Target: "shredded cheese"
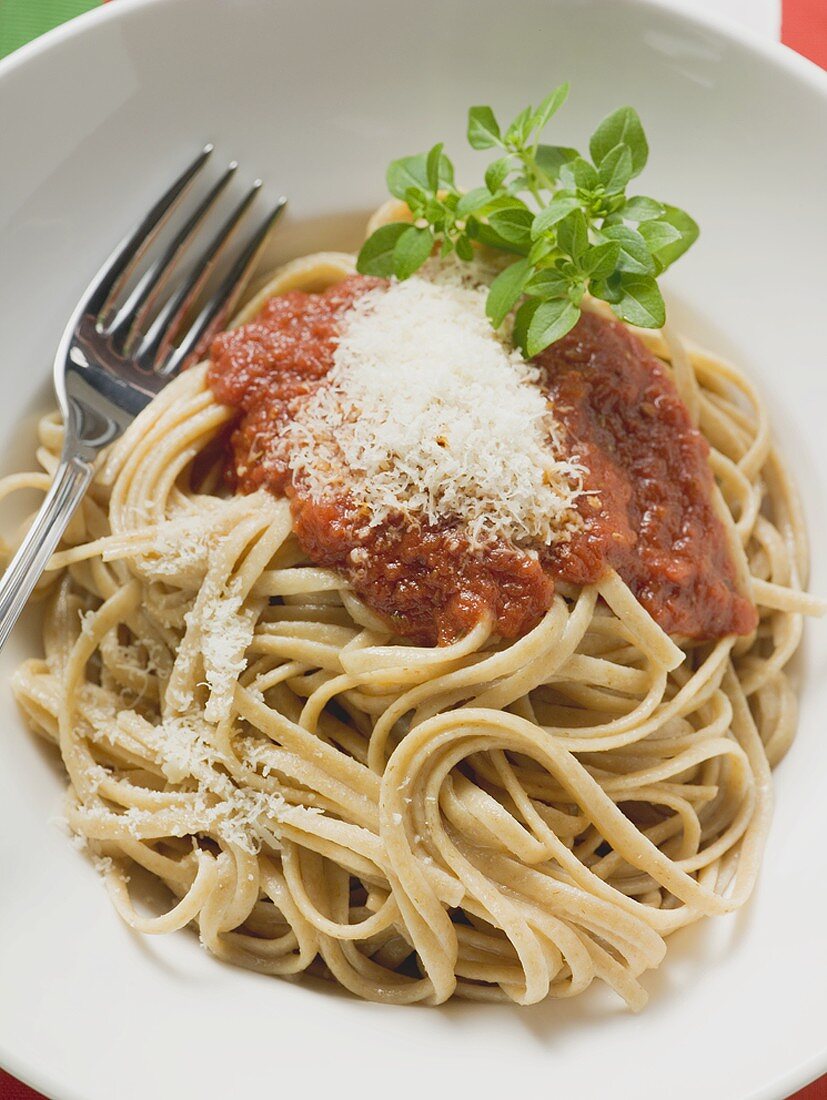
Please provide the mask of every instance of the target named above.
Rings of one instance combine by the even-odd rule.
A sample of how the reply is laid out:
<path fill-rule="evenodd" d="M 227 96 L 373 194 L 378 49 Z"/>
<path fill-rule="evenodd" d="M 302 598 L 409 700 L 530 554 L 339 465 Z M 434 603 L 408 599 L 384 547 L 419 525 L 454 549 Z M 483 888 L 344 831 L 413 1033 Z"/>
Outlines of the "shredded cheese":
<path fill-rule="evenodd" d="M 253 638 L 255 616 L 250 608 L 242 609 L 241 597 L 231 591 L 207 603 L 203 610 L 201 620 L 201 645 L 206 681 L 211 693 L 206 708 L 208 720 L 217 721 L 229 708 L 235 683 L 246 667 L 246 652 Z"/>
<path fill-rule="evenodd" d="M 316 809 L 291 806 L 280 793 L 251 789 L 245 785 L 245 773 L 253 773 L 267 757 L 268 747 L 253 739 L 239 739 L 236 745 L 237 756 L 226 757 L 219 747 L 216 727 L 200 712 L 193 711 L 188 714 L 168 717 L 155 726 L 131 711 L 148 754 L 160 767 L 166 779 L 177 789 L 181 797 L 171 835 L 179 836 L 214 831 L 225 841 L 253 854 L 259 850 L 263 838 L 277 848 L 281 821 L 300 822 L 302 812 L 317 813 Z M 144 839 L 144 827 L 152 820 L 152 810 L 132 806 L 120 811 L 110 809 L 102 801 L 96 800 L 89 804 L 75 806 L 75 816 L 88 824 L 116 823 L 126 828 L 135 839 Z M 109 771 L 93 764 L 86 777 L 90 794 L 94 794 L 101 782 L 109 778 Z M 229 771 L 242 766 L 243 774 L 234 776 Z"/>
<path fill-rule="evenodd" d="M 344 492 L 369 507 L 371 526 L 400 511 L 426 517 L 431 524 L 445 519 L 461 525 L 474 546 L 502 538 L 517 544 L 548 544 L 567 536 L 577 521 L 572 507 L 582 485 L 582 468 L 564 458 L 552 409 L 538 382 L 540 372 L 493 330 L 485 314 L 486 287 L 457 276 L 453 268 L 441 266 L 429 277 L 417 276 L 365 294 L 346 316 L 327 383 L 301 404 L 283 437 L 296 482 L 316 501 Z"/>

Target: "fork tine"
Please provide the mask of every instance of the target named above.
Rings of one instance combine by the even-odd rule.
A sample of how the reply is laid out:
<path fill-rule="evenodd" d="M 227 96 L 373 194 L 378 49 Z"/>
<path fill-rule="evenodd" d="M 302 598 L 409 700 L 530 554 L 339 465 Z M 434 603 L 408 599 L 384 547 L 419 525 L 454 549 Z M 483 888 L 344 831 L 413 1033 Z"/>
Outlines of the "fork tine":
<path fill-rule="evenodd" d="M 160 309 L 133 356 L 143 370 L 154 370 L 164 359 L 184 317 L 201 292 L 241 220 L 256 197 L 262 185 L 261 180 L 257 180 L 235 208 L 209 243 L 189 278 L 184 280 Z"/>
<path fill-rule="evenodd" d="M 178 373 L 189 358 L 202 352 L 215 332 L 221 327 L 231 315 L 252 273 L 272 229 L 284 210 L 287 200 L 282 196 L 259 227 L 213 294 L 207 301 L 183 339 L 157 371 L 161 376 L 168 377 Z"/>
<path fill-rule="evenodd" d="M 238 162 L 231 162 L 227 169 L 163 252 L 147 269 L 105 329 L 116 351 L 122 352 L 129 348 L 133 334 L 138 332 L 160 288 L 186 250 L 207 215 L 238 169 Z"/>
<path fill-rule="evenodd" d="M 118 292 L 135 264 L 152 240 L 186 189 L 207 161 L 214 147 L 208 143 L 150 209 L 133 232 L 121 242 L 98 273 L 87 294 L 84 311 L 100 318 L 108 304 Z"/>

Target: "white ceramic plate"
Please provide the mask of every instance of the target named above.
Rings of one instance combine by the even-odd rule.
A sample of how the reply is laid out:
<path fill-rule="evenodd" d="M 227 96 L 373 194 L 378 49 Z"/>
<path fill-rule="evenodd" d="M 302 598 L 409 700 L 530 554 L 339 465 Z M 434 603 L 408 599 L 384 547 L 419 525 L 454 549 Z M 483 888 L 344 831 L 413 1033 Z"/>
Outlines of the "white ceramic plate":
<path fill-rule="evenodd" d="M 644 188 L 690 209 L 702 225 L 702 241 L 666 280 L 672 315 L 687 333 L 744 362 L 770 397 L 777 430 L 800 471 L 814 552 L 813 588 L 827 594 L 827 464 L 824 300 L 827 80 L 806 62 L 734 32 L 632 0 L 300 0 L 120 0 L 17 53 L 0 67 L 0 432 L 4 468 L 22 468 L 30 460 L 33 417 L 49 400 L 49 365 L 66 316 L 101 258 L 179 166 L 207 139 L 291 198 L 290 222 L 277 240 L 276 253 L 356 243 L 359 212 L 381 200 L 386 161 L 443 137 L 471 179 L 472 155 L 463 156 L 465 110 L 471 102 L 493 102 L 506 115 L 568 77 L 574 92 L 559 123 L 562 138 L 580 143 L 603 113 L 626 101 L 640 108 L 654 149 Z M 827 799 L 824 795 L 827 630 L 811 627 L 799 666 L 803 686 L 800 737 L 777 773 L 777 810 L 759 888 L 746 912 L 677 933 L 662 968 L 645 979 L 652 1001 L 638 1018 L 600 991 L 530 1009 L 456 1004 L 437 1009 L 376 1007 L 310 984 L 296 985 L 228 968 L 206 956 L 186 932 L 159 941 L 134 937 L 116 916 L 95 873 L 54 824 L 63 787 L 58 765 L 24 729 L 6 685 L 12 668 L 35 644 L 31 623 L 22 623 L 0 660 L 0 1060 L 13 1072 L 59 1100 L 119 1100 L 271 1095 L 511 1097 L 517 1092 L 589 1097 L 780 1098 L 827 1067 L 825 948 Z"/>

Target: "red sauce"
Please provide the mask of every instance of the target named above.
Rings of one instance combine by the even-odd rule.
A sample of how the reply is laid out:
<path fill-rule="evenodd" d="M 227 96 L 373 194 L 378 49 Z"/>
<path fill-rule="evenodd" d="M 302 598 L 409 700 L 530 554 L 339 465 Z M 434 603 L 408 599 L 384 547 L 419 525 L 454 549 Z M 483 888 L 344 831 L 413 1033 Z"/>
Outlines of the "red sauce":
<path fill-rule="evenodd" d="M 320 386 L 332 366 L 340 318 L 358 297 L 383 281 L 354 275 L 321 295 L 294 291 L 270 300 L 254 321 L 215 338 L 209 381 L 217 400 L 240 410 L 231 439 L 230 480 L 244 494 L 262 487 L 290 496 L 297 538 L 312 561 L 342 571 L 363 600 L 398 633 L 424 644 L 445 644 L 463 635 L 484 615 L 491 616 L 496 632 L 505 638 L 519 637 L 534 626 L 551 603 L 555 578 L 579 584 L 593 582 L 614 566 L 664 630 L 701 639 L 751 631 L 756 621 L 755 609 L 738 591 L 723 528 L 711 506 L 712 477 L 704 438 L 692 428 L 686 409 L 660 363 L 623 326 L 586 314 L 574 330 L 537 360 L 568 437 L 571 453 L 590 469 L 585 487 L 596 492 L 580 500 L 583 530 L 568 543 L 536 555 L 503 543 L 473 553 L 462 533 L 447 524 L 435 526 L 400 515 L 372 528 L 358 502 L 345 498 L 320 503 L 310 500 L 296 484 L 277 440 L 300 400 Z"/>
<path fill-rule="evenodd" d="M 277 445 L 282 428 L 290 419 L 297 400 L 315 391 L 332 366 L 340 318 L 362 294 L 383 284 L 383 280 L 353 275 L 321 294 L 292 291 L 268 300 L 254 321 L 219 335 L 212 344 L 209 383 L 218 402 L 239 408 L 242 414 L 231 439 L 233 459 L 231 470 L 237 491 L 246 494 L 264 486 L 282 496 L 290 485 L 290 471 Z"/>
<path fill-rule="evenodd" d="M 700 639 L 749 633 L 757 623 L 756 609 L 737 589 L 735 571 L 723 526 L 712 505 L 713 476 L 708 462 L 709 446 L 692 424 L 686 407 L 662 364 L 624 325 L 587 313 L 567 336 L 550 347 L 537 359 L 558 417 L 567 431 L 569 449 L 588 469 L 584 487 L 595 494 L 580 498 L 579 509 L 584 521 L 583 531 L 569 543 L 553 548 L 548 563 L 555 576 L 580 585 L 598 580 L 608 566 L 614 567 L 647 610 L 667 632 Z"/>
<path fill-rule="evenodd" d="M 406 522 L 402 515 L 374 527 L 366 526 L 366 516 L 348 499 L 316 504 L 296 493 L 292 500 L 294 527 L 299 541 L 312 560 L 346 572 L 356 592 L 399 633 L 423 644 L 446 644 L 464 635 L 485 615 L 490 615 L 501 637 L 517 638 L 536 625 L 551 603 L 555 585 L 536 557 L 506 545 L 495 545 L 482 554 L 473 553 L 466 539 L 453 528 Z"/>

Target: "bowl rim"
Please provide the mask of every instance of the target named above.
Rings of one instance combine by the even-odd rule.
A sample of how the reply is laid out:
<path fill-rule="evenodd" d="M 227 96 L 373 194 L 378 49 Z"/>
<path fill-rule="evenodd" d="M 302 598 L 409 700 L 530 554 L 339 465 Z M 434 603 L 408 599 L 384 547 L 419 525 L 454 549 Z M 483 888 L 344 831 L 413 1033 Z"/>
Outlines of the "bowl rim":
<path fill-rule="evenodd" d="M 707 10 L 699 11 L 689 7 L 691 0 L 615 0 L 627 6 L 656 13 L 702 30 L 710 31 L 735 44 L 745 47 L 784 69 L 827 99 L 827 70 L 785 45 L 741 23 L 734 17 Z M 0 82 L 41 53 L 46 53 L 98 23 L 125 18 L 128 13 L 176 1 L 172 0 L 118 0 L 115 4 L 102 0 L 98 6 L 71 18 L 18 48 L 0 61 Z"/>

